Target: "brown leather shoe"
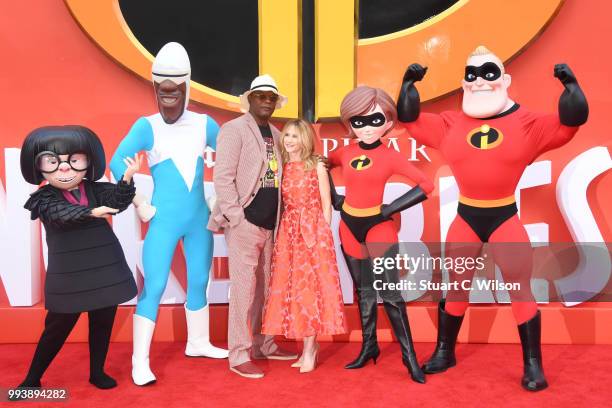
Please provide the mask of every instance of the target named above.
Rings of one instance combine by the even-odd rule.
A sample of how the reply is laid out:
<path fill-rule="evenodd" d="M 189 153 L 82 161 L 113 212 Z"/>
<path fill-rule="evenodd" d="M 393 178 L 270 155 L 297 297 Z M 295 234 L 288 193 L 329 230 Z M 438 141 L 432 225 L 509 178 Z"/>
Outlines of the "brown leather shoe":
<path fill-rule="evenodd" d="M 264 377 L 264 372 L 251 361 L 246 362 L 241 364 L 230 368 L 231 371 L 234 372 L 243 377 L 255 379 L 262 378 Z"/>
<path fill-rule="evenodd" d="M 278 347 L 276 351 L 270 354 L 265 355 L 260 352 L 253 352 L 251 356 L 255 359 L 264 360 L 264 359 L 275 360 L 293 360 L 298 358 L 297 353 L 292 352 L 284 350 Z"/>

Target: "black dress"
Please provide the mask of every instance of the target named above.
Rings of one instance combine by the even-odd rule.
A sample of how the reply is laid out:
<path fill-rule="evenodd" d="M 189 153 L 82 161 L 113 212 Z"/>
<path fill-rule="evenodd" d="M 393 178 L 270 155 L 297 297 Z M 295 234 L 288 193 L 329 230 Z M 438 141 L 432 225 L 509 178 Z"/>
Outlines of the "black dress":
<path fill-rule="evenodd" d="M 123 211 L 129 206 L 135 194 L 134 185 L 121 181 L 117 184 L 84 180 L 84 185 L 88 200 L 88 207 L 72 204 L 65 199 L 61 190 L 49 185 L 44 186 L 30 196 L 24 207 L 31 211 L 31 219 L 41 218 L 46 230 L 46 239 L 48 247 L 48 264 L 45 285 L 45 306 L 49 311 L 59 313 L 73 313 L 93 310 L 119 304 L 129 300 L 137 295 L 137 288 L 119 242 L 108 222 L 103 218 L 95 218 L 90 215 L 92 207 L 106 206 Z"/>

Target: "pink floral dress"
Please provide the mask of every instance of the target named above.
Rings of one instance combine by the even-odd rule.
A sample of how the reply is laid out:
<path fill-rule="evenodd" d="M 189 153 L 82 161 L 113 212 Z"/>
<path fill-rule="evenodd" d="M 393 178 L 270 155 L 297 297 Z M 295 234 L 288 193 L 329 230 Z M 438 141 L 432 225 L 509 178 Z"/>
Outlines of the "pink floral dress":
<path fill-rule="evenodd" d="M 323 216 L 316 169 L 305 171 L 303 162 L 289 162 L 284 167 L 281 189 L 283 204 L 283 211 L 273 252 L 271 279 L 265 304 L 262 330 L 263 334 L 282 335 L 288 338 L 301 338 L 314 335 L 330 335 L 346 333 L 343 302 L 333 240 L 331 231 Z"/>

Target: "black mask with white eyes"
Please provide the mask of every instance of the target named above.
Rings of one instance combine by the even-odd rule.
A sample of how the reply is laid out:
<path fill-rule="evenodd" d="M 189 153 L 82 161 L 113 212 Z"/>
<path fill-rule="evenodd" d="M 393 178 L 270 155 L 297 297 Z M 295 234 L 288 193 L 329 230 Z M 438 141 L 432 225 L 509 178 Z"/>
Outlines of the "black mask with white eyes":
<path fill-rule="evenodd" d="M 378 112 L 370 115 L 360 116 L 354 116 L 349 119 L 352 128 L 362 128 L 367 126 L 378 127 L 383 126 L 386 121 L 384 114 Z"/>
<path fill-rule="evenodd" d="M 478 67 L 470 65 L 466 66 L 465 70 L 465 74 L 464 78 L 466 82 L 474 82 L 479 77 L 487 81 L 494 81 L 501 77 L 502 73 L 500 67 L 496 64 L 492 62 L 487 62 L 482 65 Z"/>

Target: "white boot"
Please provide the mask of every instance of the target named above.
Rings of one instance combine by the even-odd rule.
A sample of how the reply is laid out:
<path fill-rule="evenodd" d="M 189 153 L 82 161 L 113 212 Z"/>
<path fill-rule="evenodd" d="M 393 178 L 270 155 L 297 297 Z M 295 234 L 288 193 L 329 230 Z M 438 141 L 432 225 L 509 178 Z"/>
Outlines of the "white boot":
<path fill-rule="evenodd" d="M 149 351 L 156 323 L 145 317 L 133 314 L 133 344 L 132 367 L 132 377 L 134 384 L 141 386 L 155 382 L 156 378 L 150 369 L 149 364 Z"/>
<path fill-rule="evenodd" d="M 149 204 L 146 198 L 142 195 L 138 194 L 137 193 L 132 201 L 136 207 L 136 211 L 138 215 L 142 222 L 146 223 L 152 219 L 156 212 L 156 207 Z"/>
<path fill-rule="evenodd" d="M 192 357 L 208 357 L 212 358 L 223 359 L 228 357 L 228 350 L 215 347 L 210 343 L 209 330 L 209 307 L 208 305 L 196 311 L 190 311 L 185 307 L 187 325 L 188 337 L 187 343 L 185 351 L 185 355 Z"/>

